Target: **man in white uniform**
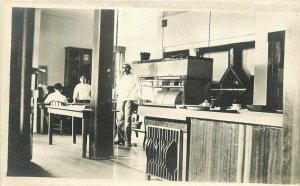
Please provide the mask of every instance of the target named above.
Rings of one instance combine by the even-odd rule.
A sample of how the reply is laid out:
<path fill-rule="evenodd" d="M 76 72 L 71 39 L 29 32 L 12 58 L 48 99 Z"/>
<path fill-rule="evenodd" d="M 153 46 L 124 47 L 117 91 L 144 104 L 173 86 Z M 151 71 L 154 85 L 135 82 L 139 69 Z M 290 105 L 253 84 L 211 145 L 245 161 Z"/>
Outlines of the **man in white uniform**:
<path fill-rule="evenodd" d="M 91 99 L 91 85 L 87 84 L 86 82 L 86 78 L 85 76 L 81 76 L 80 79 L 80 83 L 75 86 L 73 94 L 73 103 L 89 103 Z"/>
<path fill-rule="evenodd" d="M 118 141 L 114 142 L 115 144 L 124 145 L 126 141 L 127 148 L 132 146 L 131 141 L 131 117 L 134 111 L 134 108 L 136 105 L 135 101 L 139 103 L 140 93 L 140 89 L 139 78 L 131 72 L 131 66 L 126 63 L 122 65 L 122 75 L 119 82 L 118 82 L 116 91 L 117 93 L 117 110 L 119 111 L 117 114 L 118 124 L 117 122 L 118 136 Z"/>

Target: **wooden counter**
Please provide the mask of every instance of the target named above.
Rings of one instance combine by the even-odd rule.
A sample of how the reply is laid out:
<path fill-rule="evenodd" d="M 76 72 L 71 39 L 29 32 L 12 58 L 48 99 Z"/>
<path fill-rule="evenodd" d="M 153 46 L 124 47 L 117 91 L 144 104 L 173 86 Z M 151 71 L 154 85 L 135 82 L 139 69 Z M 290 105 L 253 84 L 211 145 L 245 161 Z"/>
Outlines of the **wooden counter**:
<path fill-rule="evenodd" d="M 173 119 L 175 120 L 186 121 L 186 118 L 190 117 L 191 118 L 207 119 L 209 120 L 224 121 L 256 125 L 263 125 L 277 127 L 282 127 L 283 122 L 283 118 L 282 114 L 267 113 L 261 112 L 256 112 L 245 110 L 240 110 L 239 113 L 227 113 L 211 111 L 199 111 L 176 108 L 153 107 L 147 106 L 139 106 L 138 110 L 138 114 L 142 116 L 146 116 L 158 118 Z"/>
<path fill-rule="evenodd" d="M 206 111 L 199 111 L 182 109 L 140 106 L 138 110 L 138 114 L 145 117 L 144 121 L 146 125 L 160 126 L 179 129 L 183 131 L 185 135 L 184 139 L 183 168 L 183 180 L 188 181 L 215 182 L 257 183 L 281 183 L 282 138 L 283 134 L 282 127 L 283 118 L 282 114 L 265 113 L 242 110 L 238 113 L 226 113 Z"/>

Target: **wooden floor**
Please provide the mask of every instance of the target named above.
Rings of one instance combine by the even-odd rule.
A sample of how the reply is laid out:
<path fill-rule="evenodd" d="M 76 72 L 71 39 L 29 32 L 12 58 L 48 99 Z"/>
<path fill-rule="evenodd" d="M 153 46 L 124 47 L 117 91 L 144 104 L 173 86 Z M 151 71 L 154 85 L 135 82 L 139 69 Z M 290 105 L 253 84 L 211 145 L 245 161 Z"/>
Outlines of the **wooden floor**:
<path fill-rule="evenodd" d="M 108 179 L 131 179 L 144 180 L 145 176 L 145 163 L 146 159 L 145 152 L 139 143 L 138 138 L 133 141 L 134 146 L 129 149 L 124 146 L 115 146 L 114 158 L 107 160 L 93 160 L 81 158 L 81 136 L 77 135 L 77 144 L 72 144 L 72 139 L 70 135 L 53 135 L 53 145 L 48 145 L 48 139 L 47 135 L 34 134 L 33 139 L 33 157 L 32 162 L 48 173 L 41 176 L 49 176 L 59 178 L 85 178 Z"/>

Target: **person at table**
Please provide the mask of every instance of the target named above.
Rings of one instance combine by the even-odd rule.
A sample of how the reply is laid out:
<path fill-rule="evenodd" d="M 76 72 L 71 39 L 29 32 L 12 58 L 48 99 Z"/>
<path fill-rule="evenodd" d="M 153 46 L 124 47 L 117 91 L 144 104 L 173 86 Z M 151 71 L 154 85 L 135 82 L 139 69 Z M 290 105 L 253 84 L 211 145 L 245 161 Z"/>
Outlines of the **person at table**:
<path fill-rule="evenodd" d="M 81 76 L 80 79 L 80 83 L 75 86 L 73 94 L 73 103 L 89 103 L 91 99 L 91 85 L 87 84 L 85 76 Z"/>
<path fill-rule="evenodd" d="M 62 95 L 62 84 L 60 83 L 56 83 L 54 86 L 54 92 L 49 94 L 45 100 L 45 101 L 43 102 L 48 104 L 52 101 L 58 101 L 64 104 L 65 105 L 69 104 L 68 103 L 66 96 Z"/>
<path fill-rule="evenodd" d="M 116 90 L 117 96 L 117 110 L 120 112 L 117 112 L 117 117 L 118 121 L 117 124 L 117 128 L 118 140 L 114 142 L 114 144 L 123 145 L 126 143 L 127 148 L 132 146 L 131 141 L 131 118 L 135 108 L 136 108 L 136 101 L 139 102 L 140 89 L 140 85 L 138 76 L 131 73 L 131 66 L 126 63 L 122 65 L 122 75 L 119 82 L 118 82 Z"/>

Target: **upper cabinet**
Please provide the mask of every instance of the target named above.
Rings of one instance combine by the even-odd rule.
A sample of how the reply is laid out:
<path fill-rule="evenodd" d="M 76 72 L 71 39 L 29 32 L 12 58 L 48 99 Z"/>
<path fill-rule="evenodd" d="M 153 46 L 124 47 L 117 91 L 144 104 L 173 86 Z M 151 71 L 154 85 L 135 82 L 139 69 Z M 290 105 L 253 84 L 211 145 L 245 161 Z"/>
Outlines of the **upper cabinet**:
<path fill-rule="evenodd" d="M 65 71 L 64 82 L 65 86 L 70 87 L 75 87 L 75 85 L 79 83 L 79 79 L 82 75 L 86 76 L 87 80 L 87 81 L 90 85 L 91 80 L 91 76 L 92 56 L 92 49 L 79 48 L 73 47 L 66 47 L 65 50 Z"/>
<path fill-rule="evenodd" d="M 253 41 L 255 37 L 256 25 L 256 14 L 251 12 L 237 12 L 215 11 L 192 11 L 184 13 L 163 18 L 167 21 L 167 26 L 163 28 L 163 36 L 162 41 L 165 52 L 188 49 L 198 48 L 202 47 L 224 45 L 234 43 L 244 42 L 249 41 Z"/>

